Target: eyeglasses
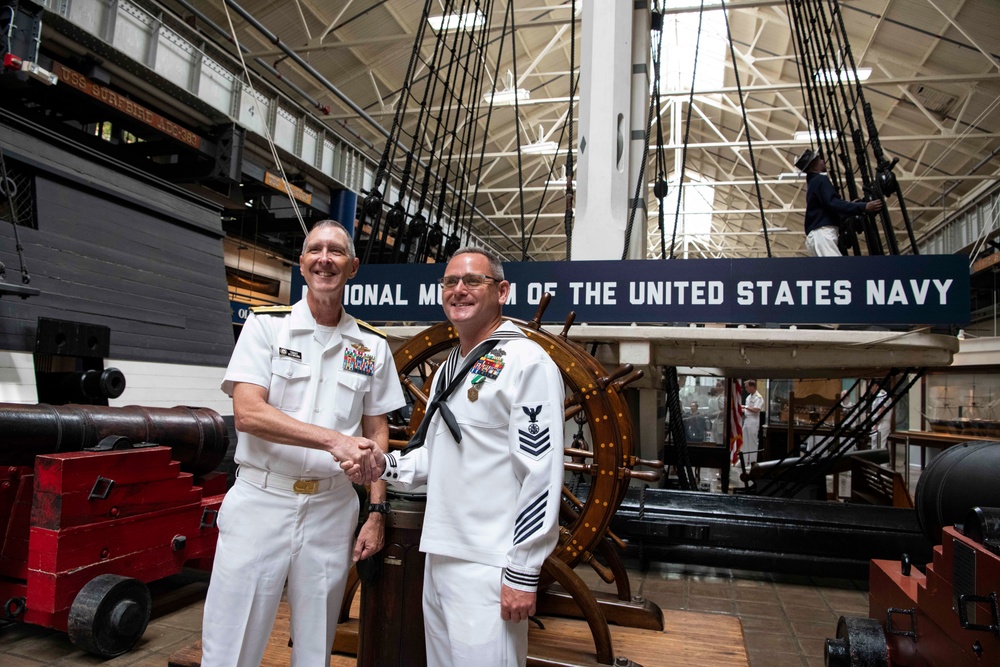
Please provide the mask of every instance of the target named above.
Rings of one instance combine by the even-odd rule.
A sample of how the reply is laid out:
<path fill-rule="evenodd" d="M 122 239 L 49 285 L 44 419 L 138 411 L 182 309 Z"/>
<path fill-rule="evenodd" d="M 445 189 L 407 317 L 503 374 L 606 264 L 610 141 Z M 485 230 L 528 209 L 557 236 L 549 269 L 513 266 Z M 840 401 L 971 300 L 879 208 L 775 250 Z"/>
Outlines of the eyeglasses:
<path fill-rule="evenodd" d="M 483 274 L 474 274 L 470 273 L 463 276 L 457 276 L 451 275 L 442 277 L 438 281 L 443 289 L 455 289 L 461 281 L 468 289 L 475 289 L 481 287 L 489 281 L 500 282 L 500 279 Z"/>

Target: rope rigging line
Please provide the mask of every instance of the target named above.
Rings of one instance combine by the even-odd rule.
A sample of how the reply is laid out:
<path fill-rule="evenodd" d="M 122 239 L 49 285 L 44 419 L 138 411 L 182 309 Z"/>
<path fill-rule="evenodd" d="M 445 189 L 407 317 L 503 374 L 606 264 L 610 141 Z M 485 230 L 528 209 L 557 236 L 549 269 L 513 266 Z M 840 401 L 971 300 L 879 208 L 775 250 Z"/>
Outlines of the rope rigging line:
<path fill-rule="evenodd" d="M 701 0 L 699 11 L 696 42 L 692 70 L 692 75 L 685 124 L 685 131 L 682 152 L 680 172 L 677 176 L 677 198 L 675 210 L 673 229 L 671 240 L 670 259 L 674 259 L 677 233 L 679 221 L 681 202 L 684 196 L 683 187 L 683 181 L 686 170 L 686 163 L 689 145 L 692 113 L 693 114 L 695 87 L 704 13 L 704 0 Z"/>
<path fill-rule="evenodd" d="M 848 412 L 860 423 L 855 427 L 862 439 L 876 430 L 878 422 L 893 410 L 898 402 L 923 375 L 922 369 L 909 368 L 901 373 L 896 369 L 891 369 L 887 375 L 876 382 L 874 391 L 866 400 L 860 401 Z M 833 468 L 848 452 L 851 446 L 850 439 L 846 438 L 837 446 L 835 437 L 828 436 L 822 441 L 823 447 L 812 460 L 815 467 L 813 474 L 793 481 L 791 488 L 784 493 L 785 497 L 793 497 L 811 484 L 815 484 L 832 472 Z M 878 393 L 886 392 L 886 398 L 877 408 L 872 409 Z"/>
<path fill-rule="evenodd" d="M 676 366 L 669 366 L 664 369 L 663 381 L 668 415 L 667 429 L 672 443 L 677 455 L 677 470 L 678 482 L 681 490 L 697 490 L 697 483 L 690 461 L 690 454 L 687 448 L 687 435 L 683 418 L 683 411 L 680 401 L 680 393 L 679 380 Z"/>
<path fill-rule="evenodd" d="M 750 127 L 748 122 L 737 60 L 725 0 L 720 0 L 720 7 L 725 20 L 727 36 L 734 70 L 734 75 L 743 123 L 746 134 L 746 139 L 754 182 L 757 201 L 764 237 L 767 254 L 768 258 L 772 256 L 771 248 L 763 206 L 759 180 L 751 137 Z"/>
<path fill-rule="evenodd" d="M 254 107 L 260 118 L 264 119 L 265 115 L 261 113 L 259 97 L 257 92 L 253 85 L 252 77 L 244 57 L 244 51 L 240 44 L 227 3 L 223 1 L 222 5 L 226 16 L 231 40 L 235 47 L 246 83 L 245 84 L 250 89 Z M 276 168 L 279 172 L 283 184 L 290 184 L 266 121 L 261 122 L 264 136 Z M 286 193 L 289 202 L 304 235 L 308 236 L 309 231 L 305 223 L 299 207 L 294 197 Z"/>
<path fill-rule="evenodd" d="M 517 165 L 518 187 L 519 213 L 521 245 L 521 261 L 526 261 L 528 255 L 527 250 L 524 216 L 523 172 L 522 157 L 521 130 L 519 97 L 516 92 L 518 83 L 516 33 L 513 11 L 513 0 L 509 0 L 507 4 L 507 11 L 510 16 L 512 36 L 511 43 L 511 48 L 513 71 L 515 131 L 517 146 Z"/>
<path fill-rule="evenodd" d="M 389 158 L 391 150 L 395 148 L 396 144 L 394 140 L 398 140 L 403 115 L 408 107 L 404 100 L 408 101 L 410 97 L 409 90 L 417 59 L 419 49 L 412 49 L 403 82 L 401 93 L 389 132 L 389 138 L 387 142 L 377 169 L 372 190 L 377 192 L 387 171 Z M 420 44 L 423 40 L 433 0 L 426 0 L 418 25 L 415 38 L 415 43 Z M 407 170 L 410 166 L 410 156 L 408 152 Z"/>
<path fill-rule="evenodd" d="M 449 97 L 449 102 L 443 123 L 445 135 L 441 150 L 453 150 L 457 140 L 457 130 L 460 120 L 463 106 L 461 97 L 464 93 L 469 71 L 469 67 L 460 67 L 456 69 L 451 65 L 458 60 L 454 58 L 449 61 L 447 80 L 453 90 L 461 75 L 461 83 L 457 85 L 458 95 Z M 444 184 L 449 182 L 449 177 L 452 173 L 452 165 L 455 164 L 455 186 L 461 191 L 464 178 L 464 160 L 445 160 L 443 154 L 440 159 L 444 168 L 444 175 L 438 196 L 437 210 L 431 233 L 441 238 L 437 243 L 435 261 L 443 260 L 443 227 L 441 222 L 445 217 L 446 196 L 448 191 Z M 475 28 L 467 32 L 463 30 L 457 31 L 455 52 L 466 52 L 465 41 L 467 35 L 471 46 L 475 36 Z M 460 10 L 462 15 L 469 13 L 469 3 L 465 2 Z M 472 117 L 473 110 L 466 108 L 467 116 Z M 456 201 L 453 215 L 457 215 L 458 205 Z"/>
<path fill-rule="evenodd" d="M 815 32 L 815 22 L 812 18 L 806 19 L 800 11 L 807 6 L 800 0 L 794 0 L 791 4 L 785 3 L 793 20 L 793 28 L 800 70 L 800 87 L 803 91 L 803 99 L 808 103 L 807 118 L 811 115 L 811 125 L 816 135 L 816 140 L 828 156 L 838 155 L 829 144 L 831 124 L 826 114 L 831 105 L 821 103 L 818 87 L 807 82 L 817 83 L 824 76 L 836 76 L 840 78 L 840 63 L 823 65 L 823 56 L 812 37 Z M 854 185 L 851 176 L 850 155 L 844 142 L 839 153 L 844 163 L 847 184 L 853 198 L 855 198 Z M 838 184 L 844 182 L 840 175 L 840 167 L 837 162 L 832 160 L 827 164 L 833 182 Z M 874 254 L 870 226 L 865 215 L 865 230 L 870 254 Z M 837 131 L 839 139 L 846 142 L 842 126 Z M 832 99 L 834 93 L 831 85 L 827 90 L 827 96 Z M 805 26 L 805 20 L 810 20 L 811 29 L 807 30 Z M 813 72 L 817 75 L 811 78 L 808 72 Z M 856 254 L 860 254 L 860 247 L 856 246 Z M 865 168 L 859 162 L 859 171 Z"/>
<path fill-rule="evenodd" d="M 16 252 L 18 257 L 22 284 L 28 285 L 31 279 L 24 258 L 23 247 L 19 237 L 17 209 L 14 198 L 17 192 L 17 188 L 13 179 L 8 176 L 5 159 L 2 149 L 0 149 L 0 192 L 7 200 L 9 216 L 12 226 Z M 6 266 L 0 261 L 0 279 L 6 278 Z"/>
<path fill-rule="evenodd" d="M 661 85 L 660 81 L 661 75 L 663 32 L 663 22 L 662 5 L 658 3 L 652 15 L 652 28 L 657 31 L 657 45 L 653 55 L 653 63 L 654 77 L 652 94 L 655 98 L 656 110 L 656 127 L 657 137 L 655 155 L 655 168 L 656 174 L 654 186 L 654 195 L 658 202 L 657 224 L 661 242 L 660 254 L 662 259 L 666 259 L 666 249 L 664 201 L 667 193 L 666 166 L 662 120 Z"/>
<path fill-rule="evenodd" d="M 893 171 L 899 159 L 889 159 L 883 151 L 871 106 L 866 100 L 838 0 L 785 0 L 794 33 L 800 79 L 816 139 L 816 146 L 824 152 L 831 179 L 837 186 L 845 186 L 851 200 L 885 200 L 895 193 L 903 226 L 914 255 L 919 252 L 902 190 Z M 847 242 L 856 254 L 862 254 L 856 233 L 863 231 L 869 255 L 899 254 L 899 246 L 889 209 L 884 206 L 879 212 L 859 215 L 844 221 L 841 237 L 842 252 Z M 860 177 L 862 185 L 860 193 L 854 177 Z"/>
<path fill-rule="evenodd" d="M 548 192 L 549 185 L 552 179 L 554 168 L 558 161 L 562 151 L 561 147 L 563 138 L 566 133 L 567 127 L 570 122 L 568 113 L 560 127 L 560 133 L 557 142 L 557 149 L 549 166 L 542 192 L 540 204 L 536 210 L 530 226 L 531 231 L 528 233 L 527 243 L 529 247 L 533 238 L 542 210 L 542 204 Z M 567 151 L 567 161 L 571 163 L 572 147 L 571 142 Z M 567 204 L 570 215 L 572 212 L 572 194 L 570 194 Z M 567 175 L 571 188 L 572 179 Z"/>
<path fill-rule="evenodd" d="M 573 121 L 574 101 L 578 79 L 573 76 L 576 60 L 576 26 L 577 0 L 571 0 L 571 18 L 570 86 L 569 108 L 567 120 L 568 132 L 568 147 L 566 159 L 566 202 L 564 216 L 564 231 L 566 238 L 566 260 L 570 262 L 571 258 L 573 220 L 573 208 L 575 200 L 575 192 L 572 184 L 574 172 L 573 166 Z"/>
<path fill-rule="evenodd" d="M 494 94 L 490 94 L 485 125 L 482 134 L 482 142 L 479 153 L 479 161 L 477 166 L 473 196 L 471 201 L 475 202 L 478 197 L 484 160 L 494 106 Z M 501 32 L 499 50 L 499 54 L 502 54 L 508 31 L 508 18 L 512 15 L 505 12 L 504 21 Z M 496 82 L 499 75 L 501 57 L 497 56 L 492 79 L 495 93 Z M 465 244 L 468 244 L 471 238 L 472 224 L 472 217 L 470 216 L 466 232 Z M 515 85 L 515 100 L 517 95 Z M 513 42 L 512 30 L 511 37 Z"/>
<path fill-rule="evenodd" d="M 629 252 L 636 214 L 640 204 L 645 204 L 646 198 L 643 189 L 646 163 L 648 159 L 650 134 L 655 108 L 655 97 L 651 94 L 649 102 L 646 125 L 644 133 L 644 144 L 634 195 L 630 203 L 629 217 L 625 228 L 622 254 L 620 259 L 627 260 Z M 643 233 L 647 232 L 644 227 Z"/>

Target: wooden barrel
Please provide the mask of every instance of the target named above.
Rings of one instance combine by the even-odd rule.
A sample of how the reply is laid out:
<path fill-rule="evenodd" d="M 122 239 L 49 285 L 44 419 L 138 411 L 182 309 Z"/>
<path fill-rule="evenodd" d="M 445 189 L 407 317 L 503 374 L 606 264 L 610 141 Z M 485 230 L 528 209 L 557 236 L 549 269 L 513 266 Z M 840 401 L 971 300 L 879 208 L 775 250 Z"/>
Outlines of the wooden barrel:
<path fill-rule="evenodd" d="M 385 547 L 376 556 L 376 565 L 360 575 L 362 580 L 358 653 L 358 667 L 426 667 L 426 655 L 422 609 L 422 586 L 425 556 L 418 549 L 424 515 L 425 503 L 421 496 L 401 496 L 390 491 L 389 498 L 392 509 L 386 520 Z"/>

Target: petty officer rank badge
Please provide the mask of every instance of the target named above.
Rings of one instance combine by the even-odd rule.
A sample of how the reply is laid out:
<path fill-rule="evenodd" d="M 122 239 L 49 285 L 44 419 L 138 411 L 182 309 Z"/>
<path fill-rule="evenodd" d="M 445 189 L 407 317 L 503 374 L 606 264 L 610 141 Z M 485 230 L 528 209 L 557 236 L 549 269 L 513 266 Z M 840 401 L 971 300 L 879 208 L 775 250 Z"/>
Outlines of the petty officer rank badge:
<path fill-rule="evenodd" d="M 503 369 L 505 364 L 503 358 L 505 355 L 504 349 L 499 349 L 490 352 L 483 356 L 475 363 L 470 372 L 472 375 L 471 386 L 468 392 L 468 398 L 471 402 L 475 402 L 478 398 L 479 388 L 486 379 L 492 380 L 496 380 Z"/>
<path fill-rule="evenodd" d="M 375 368 L 375 360 L 374 355 L 370 354 L 371 349 L 360 343 L 352 343 L 345 350 L 343 364 L 343 370 L 368 376 L 373 376 Z"/>

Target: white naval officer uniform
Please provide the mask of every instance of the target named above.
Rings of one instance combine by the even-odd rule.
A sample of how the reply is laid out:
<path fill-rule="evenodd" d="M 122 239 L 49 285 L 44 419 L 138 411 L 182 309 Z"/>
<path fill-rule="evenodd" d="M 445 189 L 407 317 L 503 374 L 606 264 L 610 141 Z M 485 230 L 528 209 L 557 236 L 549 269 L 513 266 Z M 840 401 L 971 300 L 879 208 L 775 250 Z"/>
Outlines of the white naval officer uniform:
<path fill-rule="evenodd" d="M 330 453 L 310 448 L 277 444 L 240 432 L 235 458 L 239 466 L 237 481 L 227 493 L 218 516 L 219 538 L 204 614 L 202 667 L 259 667 L 286 580 L 291 611 L 292 667 L 327 666 L 351 559 L 358 514 L 358 495 Z M 336 328 L 317 325 L 304 298 L 291 308 L 256 309 L 244 325 L 221 388 L 231 396 L 235 383 L 244 382 L 268 387 L 267 403 L 300 421 L 332 429 L 349 436 L 362 435 L 361 415 L 383 415 L 405 404 L 390 350 L 384 336 L 343 312 Z"/>
<path fill-rule="evenodd" d="M 760 416 L 760 412 L 751 412 L 745 410 L 743 421 L 743 451 L 746 452 L 745 457 L 745 463 L 748 467 L 751 463 L 758 461 L 759 438 Z M 757 390 L 752 394 L 747 395 L 744 403 L 745 407 L 751 407 L 759 409 L 763 409 L 764 405 L 764 400 L 759 392 Z"/>
<path fill-rule="evenodd" d="M 419 550 L 426 553 L 423 599 L 428 667 L 515 667 L 525 665 L 527 646 L 527 622 L 504 622 L 500 615 L 500 584 L 524 591 L 536 591 L 543 562 L 557 543 L 559 506 L 563 479 L 564 386 L 558 368 L 548 355 L 510 322 L 504 322 L 489 338 L 500 341 L 490 352 L 469 351 L 480 357 L 447 402 L 462 432 L 458 443 L 438 411 L 432 418 L 423 447 L 401 456 L 389 453 L 383 478 L 391 485 L 407 489 L 427 483 L 427 501 Z M 434 378 L 430 396 L 447 386 L 464 363 L 457 346 Z"/>

